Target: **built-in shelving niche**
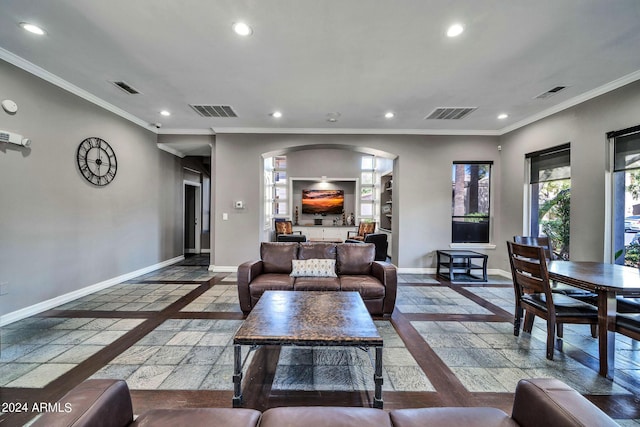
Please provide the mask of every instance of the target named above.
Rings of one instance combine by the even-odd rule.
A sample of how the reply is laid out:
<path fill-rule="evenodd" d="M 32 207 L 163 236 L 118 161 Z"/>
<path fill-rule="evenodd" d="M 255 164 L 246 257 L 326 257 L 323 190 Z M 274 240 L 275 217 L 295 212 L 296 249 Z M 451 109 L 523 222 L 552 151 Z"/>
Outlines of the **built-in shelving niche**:
<path fill-rule="evenodd" d="M 309 214 L 302 214 L 301 208 L 302 202 L 302 190 L 307 189 L 319 189 L 344 190 L 344 209 L 346 217 L 359 211 L 359 200 L 356 196 L 359 192 L 359 179 L 355 178 L 296 178 L 292 177 L 290 180 L 290 198 L 292 205 L 290 210 L 291 214 L 291 219 L 295 224 L 295 219 L 296 206 L 298 210 L 298 226 L 314 225 L 314 220 L 318 219 L 318 216 Z M 342 225 L 342 215 L 326 215 L 321 218 L 324 226 L 333 225 L 334 218 L 337 221 L 338 225 Z"/>
<path fill-rule="evenodd" d="M 380 209 L 380 228 L 385 230 L 392 231 L 393 193 L 393 174 L 386 174 L 381 177 Z"/>

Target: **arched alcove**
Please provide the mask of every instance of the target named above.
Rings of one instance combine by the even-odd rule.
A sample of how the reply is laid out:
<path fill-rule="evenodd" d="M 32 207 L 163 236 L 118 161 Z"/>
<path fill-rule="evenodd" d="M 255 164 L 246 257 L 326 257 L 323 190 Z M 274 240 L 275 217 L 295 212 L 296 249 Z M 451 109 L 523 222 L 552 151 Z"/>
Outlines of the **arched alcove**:
<path fill-rule="evenodd" d="M 398 177 L 397 162 L 399 156 L 394 153 L 360 145 L 321 143 L 323 144 L 294 145 L 261 153 L 263 160 L 277 157 L 286 155 L 288 191 L 283 191 L 287 198 L 287 208 L 285 213 L 279 216 L 294 220 L 294 207 L 300 205 L 300 183 L 327 182 L 339 186 L 356 189 L 345 191 L 345 212 L 350 213 L 354 211 L 359 212 L 360 184 L 361 169 L 360 160 L 362 156 L 373 156 L 384 161 L 375 163 L 383 166 L 375 172 L 376 201 L 372 204 L 376 221 L 380 226 L 382 214 L 392 219 L 386 221 L 388 229 L 391 257 L 397 261 L 398 233 L 391 233 L 392 229 L 398 230 L 398 215 L 392 212 L 393 206 L 388 195 L 383 199 L 389 201 L 386 213 L 381 213 L 381 192 L 385 192 L 380 175 L 388 175 L 385 184 L 389 190 L 385 190 L 390 194 L 392 186 L 396 187 L 393 192 L 394 202 L 398 201 L 400 196 L 397 187 L 389 177 Z M 260 211 L 260 221 L 266 228 L 262 236 L 262 240 L 272 239 L 270 224 L 273 220 L 268 213 L 266 203 Z M 263 169 L 262 174 L 261 198 L 267 201 L 269 188 L 265 186 L 265 174 Z M 310 218 L 300 215 L 301 225 L 309 223 Z M 277 213 L 273 216 L 278 217 Z"/>

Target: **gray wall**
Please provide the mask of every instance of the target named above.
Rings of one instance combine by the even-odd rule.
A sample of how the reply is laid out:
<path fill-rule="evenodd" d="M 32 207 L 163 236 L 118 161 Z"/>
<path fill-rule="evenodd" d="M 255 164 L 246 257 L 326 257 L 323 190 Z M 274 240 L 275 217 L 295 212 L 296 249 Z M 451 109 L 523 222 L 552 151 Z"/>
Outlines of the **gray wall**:
<path fill-rule="evenodd" d="M 6 282 L 7 295 L 1 297 L 0 314 L 4 314 L 182 255 L 182 177 L 179 159 L 156 148 L 155 134 L 0 60 L 0 84 L 3 99 L 13 99 L 19 106 L 18 113 L 11 116 L 0 110 L 0 129 L 14 131 L 33 140 L 30 150 L 0 143 L 0 282 Z M 95 135 L 104 139 L 114 148 L 118 161 L 118 170 L 114 182 L 104 187 L 96 187 L 86 182 L 79 172 L 76 163 L 76 150 L 82 139 Z"/>
<path fill-rule="evenodd" d="M 510 239 L 513 235 L 522 233 L 525 162 L 524 155 L 530 152 L 571 142 L 571 176 L 572 180 L 571 199 L 571 259 L 578 261 L 604 261 L 605 215 L 606 211 L 605 200 L 607 157 L 607 146 L 606 133 L 640 124 L 640 82 L 636 82 L 502 136 L 500 140 L 502 147 L 502 181 L 503 189 L 500 210 L 509 214 L 503 216 L 501 227 L 504 240 Z M 499 268 L 508 269 L 505 242 L 501 241 L 497 252 L 500 257 Z"/>
<path fill-rule="evenodd" d="M 214 264 L 219 267 L 229 267 L 258 257 L 259 243 L 263 237 L 261 219 L 262 153 L 281 153 L 306 147 L 315 149 L 332 147 L 349 150 L 380 151 L 396 155 L 394 178 L 394 207 L 398 214 L 394 218 L 394 248 L 398 248 L 397 265 L 406 268 L 434 267 L 433 256 L 436 249 L 449 248 L 451 229 L 451 165 L 454 160 L 490 160 L 495 161 L 492 198 L 496 207 L 500 201 L 500 167 L 497 137 L 471 136 L 341 135 L 284 135 L 218 134 L 214 149 L 214 161 L 216 170 L 214 224 L 215 229 Z M 339 171 L 331 171 L 331 162 L 318 161 L 318 170 L 323 172 L 309 171 L 309 174 L 339 176 Z M 245 200 L 246 208 L 239 211 L 233 208 L 233 200 Z M 500 224 L 500 210 L 492 209 L 493 223 Z M 492 240 L 500 240 L 499 229 L 494 227 Z M 222 213 L 229 213 L 229 220 L 222 221 Z M 490 250 L 489 266 L 492 267 L 493 257 Z"/>

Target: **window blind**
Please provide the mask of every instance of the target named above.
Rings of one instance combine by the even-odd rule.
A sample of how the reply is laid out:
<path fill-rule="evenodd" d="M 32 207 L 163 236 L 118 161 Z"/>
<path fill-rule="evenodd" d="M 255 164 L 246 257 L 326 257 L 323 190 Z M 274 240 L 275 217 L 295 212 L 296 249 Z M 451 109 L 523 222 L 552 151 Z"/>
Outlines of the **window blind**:
<path fill-rule="evenodd" d="M 531 176 L 530 183 L 532 184 L 549 181 L 565 179 L 569 179 L 571 175 L 570 166 L 570 144 L 564 144 L 564 145 L 545 150 L 527 154 L 525 157 L 531 159 Z"/>
<path fill-rule="evenodd" d="M 636 132 L 628 135 L 614 137 L 614 172 L 640 168 L 640 132 Z"/>

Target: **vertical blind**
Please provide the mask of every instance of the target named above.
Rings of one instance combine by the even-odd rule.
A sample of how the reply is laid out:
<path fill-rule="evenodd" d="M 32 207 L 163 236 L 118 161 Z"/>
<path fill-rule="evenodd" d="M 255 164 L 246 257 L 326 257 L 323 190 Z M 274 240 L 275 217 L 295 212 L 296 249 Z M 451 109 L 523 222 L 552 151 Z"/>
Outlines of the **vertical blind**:
<path fill-rule="evenodd" d="M 531 175 L 530 184 L 563 179 L 569 179 L 571 175 L 570 166 L 570 143 L 548 149 L 527 154 L 524 157 L 531 159 Z"/>

